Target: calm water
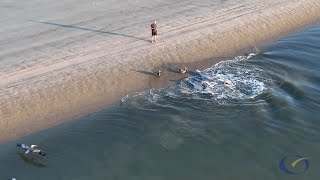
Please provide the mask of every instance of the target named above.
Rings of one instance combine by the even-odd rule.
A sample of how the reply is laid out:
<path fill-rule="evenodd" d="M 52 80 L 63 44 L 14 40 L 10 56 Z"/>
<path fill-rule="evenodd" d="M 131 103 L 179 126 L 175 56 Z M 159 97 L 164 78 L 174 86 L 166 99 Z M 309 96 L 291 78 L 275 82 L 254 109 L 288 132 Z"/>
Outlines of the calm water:
<path fill-rule="evenodd" d="M 41 179 L 52 180 L 112 179 L 117 180 L 172 180 L 255 179 L 320 179 L 320 58 L 320 25 L 310 29 L 279 41 L 267 47 L 260 53 L 250 58 L 238 57 L 232 60 L 222 62 L 204 71 L 204 75 L 195 74 L 166 89 L 131 94 L 121 100 L 118 106 L 108 109 L 33 135 L 0 145 L 0 180 L 15 177 L 19 180 L 37 180 Z M 297 155 L 308 157 L 309 169 L 298 175 L 287 174 L 279 168 L 279 161 L 287 155 Z M 15 146 L 15 142 L 36 143 L 48 153 L 47 157 L 23 156 L 22 151 Z M 289 167 L 289 163 L 296 159 L 289 157 L 284 165 L 294 172 L 306 169 L 306 161 L 302 161 L 294 167 Z M 222 84 L 227 78 L 233 84 L 227 85 Z M 201 87 L 203 83 L 207 84 L 206 88 Z"/>

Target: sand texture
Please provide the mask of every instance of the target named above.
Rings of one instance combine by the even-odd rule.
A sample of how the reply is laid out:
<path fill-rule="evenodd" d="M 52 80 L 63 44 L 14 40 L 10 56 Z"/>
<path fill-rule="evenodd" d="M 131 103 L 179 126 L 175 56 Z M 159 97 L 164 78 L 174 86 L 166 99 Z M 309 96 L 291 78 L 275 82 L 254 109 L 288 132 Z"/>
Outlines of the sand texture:
<path fill-rule="evenodd" d="M 116 0 L 68 0 L 64 1 L 50 0 L 30 0 L 26 1 L 8 0 L 1 0 L 0 5 L 0 19 L 2 26 L 0 30 L 0 142 L 10 140 L 56 125 L 69 119 L 95 111 L 115 103 L 123 96 L 131 92 L 138 91 L 151 87 L 162 87 L 168 79 L 169 72 L 164 69 L 172 64 L 181 64 L 196 63 L 213 57 L 217 59 L 238 50 L 278 38 L 288 33 L 303 27 L 320 22 L 320 0 L 314 0 L 162 0 L 138 0 L 134 1 Z M 155 44 L 150 44 L 150 25 L 153 20 L 157 20 L 158 24 L 159 42 Z M 150 73 L 160 68 L 167 74 L 167 78 L 157 78 Z"/>

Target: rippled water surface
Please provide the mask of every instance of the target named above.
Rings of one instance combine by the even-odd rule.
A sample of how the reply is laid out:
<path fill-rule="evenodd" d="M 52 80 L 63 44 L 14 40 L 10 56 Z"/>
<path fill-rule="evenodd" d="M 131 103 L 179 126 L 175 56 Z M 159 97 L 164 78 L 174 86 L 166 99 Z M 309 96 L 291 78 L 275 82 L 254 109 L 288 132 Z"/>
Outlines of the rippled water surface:
<path fill-rule="evenodd" d="M 176 180 L 180 179 L 201 180 L 226 179 L 320 179 L 320 157 L 318 153 L 320 148 L 320 26 L 316 26 L 310 29 L 281 40 L 267 47 L 261 52 L 249 57 L 241 56 L 231 60 L 221 62 L 201 72 L 191 72 L 189 77 L 166 89 L 156 90 L 130 94 L 123 98 L 118 106 L 86 116 L 78 120 L 4 144 L 0 144 L 0 180 L 15 177 L 19 180 L 46 179 L 46 180 L 73 179 L 157 180 Z M 15 142 L 36 143 L 47 152 L 46 158 L 32 155 L 24 156 L 22 150 L 15 146 Z M 290 156 L 284 166 L 291 172 L 305 171 L 295 175 L 289 174 L 279 167 L 279 163 L 285 156 Z M 296 155 L 310 158 L 298 162 L 293 168 L 289 162 L 294 161 Z"/>

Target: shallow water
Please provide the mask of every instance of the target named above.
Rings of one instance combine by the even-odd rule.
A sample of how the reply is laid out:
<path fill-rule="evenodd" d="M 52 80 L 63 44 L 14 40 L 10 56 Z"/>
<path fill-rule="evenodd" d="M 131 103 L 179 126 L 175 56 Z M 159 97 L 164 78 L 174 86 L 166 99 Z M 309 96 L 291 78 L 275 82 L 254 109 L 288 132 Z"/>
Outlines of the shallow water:
<path fill-rule="evenodd" d="M 319 120 L 320 110 L 320 42 L 320 25 L 281 40 L 265 47 L 263 51 L 249 58 L 245 56 L 219 63 L 201 73 L 191 72 L 189 77 L 178 82 L 174 86 L 164 89 L 131 94 L 121 99 L 117 106 L 41 132 L 7 143 L 0 145 L 0 180 L 15 177 L 19 179 L 105 179 L 156 180 L 199 179 L 203 180 L 226 179 L 318 179 L 320 175 L 320 157 L 317 153 L 320 147 L 320 124 Z M 23 151 L 15 146 L 15 142 L 36 143 L 48 153 L 46 157 L 31 155 L 24 156 Z M 279 168 L 279 162 L 287 155 L 308 157 L 309 167 L 306 171 L 306 161 L 302 161 L 294 167 L 289 167 L 289 160 L 293 161 L 294 157 L 289 157 L 285 165 L 293 172 L 305 171 L 295 175 L 288 174 Z M 223 84 L 226 80 L 230 84 Z"/>

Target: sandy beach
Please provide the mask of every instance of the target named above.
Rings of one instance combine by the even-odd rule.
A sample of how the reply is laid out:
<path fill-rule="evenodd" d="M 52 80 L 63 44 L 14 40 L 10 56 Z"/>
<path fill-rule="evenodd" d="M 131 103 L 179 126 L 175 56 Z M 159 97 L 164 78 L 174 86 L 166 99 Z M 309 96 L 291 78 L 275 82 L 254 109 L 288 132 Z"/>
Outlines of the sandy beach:
<path fill-rule="evenodd" d="M 293 0 L 289 2 L 284 0 L 221 0 L 217 1 L 201 0 L 196 2 L 189 0 L 158 0 L 154 1 L 140 0 L 135 1 L 95 0 L 88 1 L 80 0 L 57 1 L 51 0 L 38 1 L 34 0 L 20 2 L 9 0 L 0 1 L 0 20 L 3 24 L 0 33 L 0 142 L 11 140 L 61 123 L 105 108 L 118 102 L 120 98 L 131 92 L 141 91 L 150 88 L 158 88 L 165 87 L 186 76 L 173 72 L 172 69 L 185 65 L 194 69 L 207 67 L 217 62 L 244 52 L 249 48 L 261 45 L 320 22 L 320 0 Z M 150 25 L 154 19 L 158 21 L 158 43 L 150 44 Z M 163 77 L 159 78 L 151 74 L 160 68 L 164 73 Z"/>

